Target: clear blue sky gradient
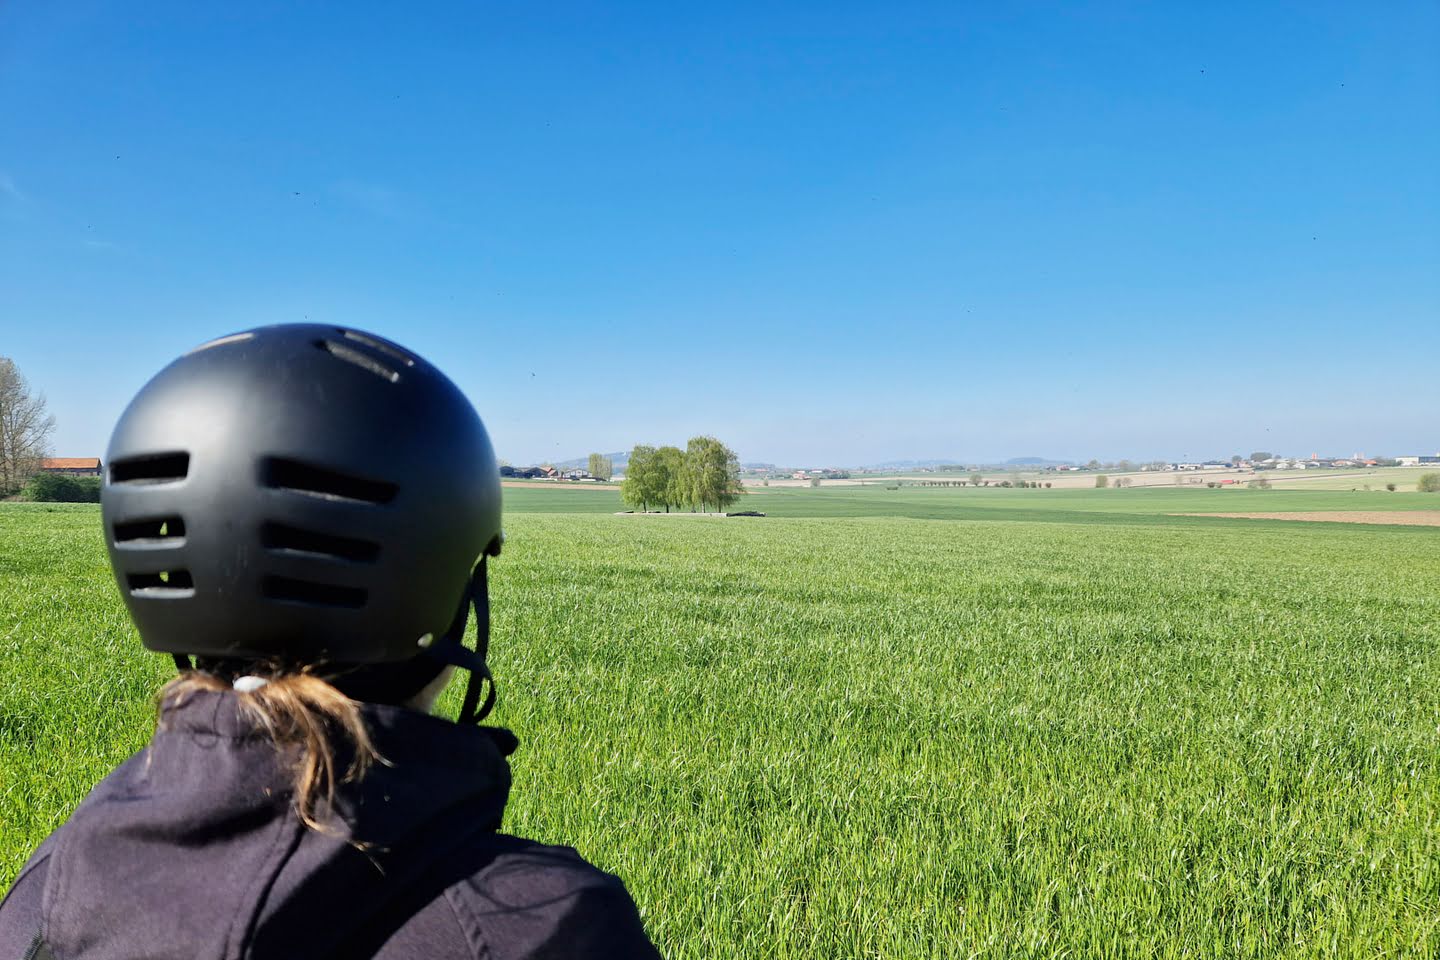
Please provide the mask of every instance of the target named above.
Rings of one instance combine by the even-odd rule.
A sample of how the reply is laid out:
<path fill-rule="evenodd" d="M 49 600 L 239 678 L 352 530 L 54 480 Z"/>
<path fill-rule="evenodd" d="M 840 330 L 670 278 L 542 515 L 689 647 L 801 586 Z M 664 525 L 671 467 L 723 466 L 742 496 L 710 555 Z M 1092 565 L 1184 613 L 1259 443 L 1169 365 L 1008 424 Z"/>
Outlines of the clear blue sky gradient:
<path fill-rule="evenodd" d="M 1262 448 L 1295 454 L 1436 452 L 1440 424 L 1440 4 L 1146 4 L 344 4 L 33 2 L 0 5 L 0 353 L 14 358 L 57 415 L 56 454 L 98 456 L 125 401 L 157 368 L 193 344 L 243 326 L 310 319 L 380 331 L 436 360 L 476 401 L 503 456 L 520 463 L 716 433 L 748 459 L 817 466 L 913 458 L 1226 456 Z"/>

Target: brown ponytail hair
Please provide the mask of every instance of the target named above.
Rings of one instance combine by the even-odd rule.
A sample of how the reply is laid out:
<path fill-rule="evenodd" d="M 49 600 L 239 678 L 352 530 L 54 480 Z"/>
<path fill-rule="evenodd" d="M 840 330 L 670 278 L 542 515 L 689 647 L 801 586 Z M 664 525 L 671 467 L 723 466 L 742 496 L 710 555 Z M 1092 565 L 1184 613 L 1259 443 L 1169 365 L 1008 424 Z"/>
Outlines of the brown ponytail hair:
<path fill-rule="evenodd" d="M 288 672 L 270 676 L 267 683 L 251 691 L 236 693 L 241 711 L 264 729 L 278 750 L 295 749 L 293 772 L 294 807 L 299 818 L 309 828 L 325 832 L 317 813 L 332 807 L 337 783 L 359 781 L 373 762 L 384 762 L 373 745 L 358 704 L 323 679 L 308 672 Z M 171 680 L 160 691 L 158 705 L 183 702 L 186 697 L 202 691 L 233 691 L 232 685 L 224 679 L 206 672 L 186 670 Z M 353 757 L 343 774 L 337 777 L 336 734 L 353 746 Z"/>

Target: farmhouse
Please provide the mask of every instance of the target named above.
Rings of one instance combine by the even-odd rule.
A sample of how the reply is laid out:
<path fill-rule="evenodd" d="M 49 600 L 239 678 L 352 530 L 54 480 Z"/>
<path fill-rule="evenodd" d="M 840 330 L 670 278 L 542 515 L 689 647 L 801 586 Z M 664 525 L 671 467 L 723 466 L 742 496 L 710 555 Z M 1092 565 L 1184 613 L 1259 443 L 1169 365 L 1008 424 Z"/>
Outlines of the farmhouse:
<path fill-rule="evenodd" d="M 44 473 L 48 473 L 75 476 L 101 476 L 101 462 L 99 458 L 45 458 L 41 460 L 40 471 Z"/>

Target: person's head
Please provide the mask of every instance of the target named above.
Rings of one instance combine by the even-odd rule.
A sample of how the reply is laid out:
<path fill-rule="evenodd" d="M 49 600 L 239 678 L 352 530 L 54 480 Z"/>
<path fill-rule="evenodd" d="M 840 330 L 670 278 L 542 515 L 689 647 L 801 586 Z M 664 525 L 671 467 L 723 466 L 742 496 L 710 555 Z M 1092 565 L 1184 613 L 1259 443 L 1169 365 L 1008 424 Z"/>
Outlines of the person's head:
<path fill-rule="evenodd" d="M 300 701 L 410 703 L 435 688 L 447 665 L 471 672 L 461 720 L 483 719 L 495 699 L 485 660 L 489 621 L 484 561 L 501 550 L 501 496 L 497 465 L 486 430 L 465 396 L 432 364 L 388 340 L 355 330 L 318 325 L 262 327 L 211 341 L 178 358 L 147 383 L 122 414 L 110 441 L 101 496 L 105 537 L 116 580 L 145 648 L 173 655 L 182 669 L 194 666 L 211 684 L 253 675 L 271 682 L 250 692 L 249 701 L 280 703 L 285 687 L 303 686 L 310 692 Z M 462 644 L 470 605 L 477 612 L 477 650 Z"/>

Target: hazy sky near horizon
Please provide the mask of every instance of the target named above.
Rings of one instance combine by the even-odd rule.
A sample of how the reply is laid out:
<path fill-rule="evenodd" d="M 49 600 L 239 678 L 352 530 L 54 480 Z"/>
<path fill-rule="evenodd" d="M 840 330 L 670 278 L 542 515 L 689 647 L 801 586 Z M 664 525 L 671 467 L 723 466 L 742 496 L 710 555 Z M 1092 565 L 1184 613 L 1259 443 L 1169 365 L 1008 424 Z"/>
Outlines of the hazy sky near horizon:
<path fill-rule="evenodd" d="M 0 354 L 14 358 L 57 415 L 56 454 L 98 456 L 125 401 L 165 362 L 202 340 L 253 325 L 307 320 L 355 326 L 392 337 L 439 363 L 476 402 L 503 456 L 519 464 L 715 433 L 750 461 L 852 465 L 898 459 L 1211 457 L 1266 449 L 1288 454 L 1436 452 L 1440 436 L 1440 5 L 1433 3 L 1034 4 L 806 3 L 143 4 L 82 1 L 0 5 Z"/>

